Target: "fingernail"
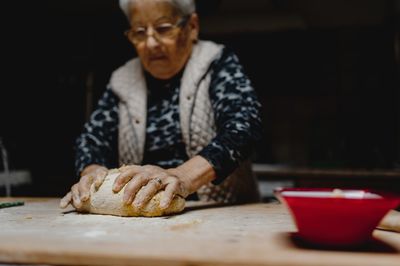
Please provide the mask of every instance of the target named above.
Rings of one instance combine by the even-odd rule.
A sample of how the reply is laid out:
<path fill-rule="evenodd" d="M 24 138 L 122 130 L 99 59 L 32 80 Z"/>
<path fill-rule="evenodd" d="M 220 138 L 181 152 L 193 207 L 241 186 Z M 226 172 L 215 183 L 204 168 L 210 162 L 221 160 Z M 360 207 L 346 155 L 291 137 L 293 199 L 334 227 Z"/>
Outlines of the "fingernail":
<path fill-rule="evenodd" d="M 85 194 L 81 196 L 80 200 L 83 201 L 87 201 L 89 197 L 89 195 L 87 194 Z"/>
<path fill-rule="evenodd" d="M 123 199 L 123 201 L 125 204 L 129 204 L 130 198 L 129 196 L 125 196 L 124 194 Z"/>
<path fill-rule="evenodd" d="M 79 202 L 80 202 L 80 198 L 77 196 L 75 196 L 73 197 L 74 201 Z"/>
<path fill-rule="evenodd" d="M 81 203 L 80 201 L 76 201 L 75 200 L 74 205 L 76 208 L 80 208 L 82 204 Z"/>
<path fill-rule="evenodd" d="M 168 202 L 164 201 L 163 200 L 160 204 L 160 208 L 162 209 L 166 209 L 168 206 Z"/>

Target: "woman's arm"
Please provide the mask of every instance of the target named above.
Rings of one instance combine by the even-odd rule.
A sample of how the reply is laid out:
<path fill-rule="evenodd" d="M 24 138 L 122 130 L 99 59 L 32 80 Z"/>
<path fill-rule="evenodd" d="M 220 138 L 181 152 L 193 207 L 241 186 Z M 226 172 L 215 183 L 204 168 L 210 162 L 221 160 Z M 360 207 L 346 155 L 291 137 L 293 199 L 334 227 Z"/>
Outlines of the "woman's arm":
<path fill-rule="evenodd" d="M 209 162 L 213 167 L 217 176 L 212 183 L 219 184 L 237 168 L 239 164 L 250 157 L 256 143 L 261 139 L 262 133 L 262 127 L 260 113 L 261 105 L 257 98 L 255 91 L 238 60 L 235 54 L 225 49 L 221 58 L 214 63 L 212 79 L 209 92 L 212 105 L 214 112 L 217 129 L 217 136 L 198 154 Z"/>
<path fill-rule="evenodd" d="M 195 156 L 176 168 L 173 168 L 166 170 L 170 173 L 178 177 L 185 185 L 187 189 L 189 194 L 196 192 L 201 186 L 210 182 L 216 178 L 216 174 L 213 167 L 207 160 L 200 156 Z"/>

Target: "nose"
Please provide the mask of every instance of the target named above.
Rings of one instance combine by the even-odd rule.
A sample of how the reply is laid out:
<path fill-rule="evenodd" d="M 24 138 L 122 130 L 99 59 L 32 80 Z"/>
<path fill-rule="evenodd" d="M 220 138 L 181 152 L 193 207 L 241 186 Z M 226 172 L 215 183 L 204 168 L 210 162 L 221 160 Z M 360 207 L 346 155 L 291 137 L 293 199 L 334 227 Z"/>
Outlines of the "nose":
<path fill-rule="evenodd" d="M 152 49 L 157 48 L 160 44 L 155 35 L 155 31 L 150 26 L 148 29 L 146 41 L 146 45 L 148 49 Z"/>

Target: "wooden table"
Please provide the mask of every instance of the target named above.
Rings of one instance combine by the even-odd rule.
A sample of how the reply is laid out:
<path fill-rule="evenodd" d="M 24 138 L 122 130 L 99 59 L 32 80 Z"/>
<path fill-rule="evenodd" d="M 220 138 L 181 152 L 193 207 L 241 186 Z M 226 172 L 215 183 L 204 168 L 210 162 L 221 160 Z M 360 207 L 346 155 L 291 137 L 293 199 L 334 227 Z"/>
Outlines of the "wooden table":
<path fill-rule="evenodd" d="M 58 207 L 58 199 L 32 198 L 25 199 L 25 206 L 0 209 L 0 263 L 13 263 L 71 265 L 168 265 L 214 265 L 218 266 L 245 265 L 258 265 L 291 266 L 302 265 L 329 266 L 354 265 L 371 266 L 400 265 L 400 234 L 396 233 L 376 230 L 373 235 L 382 242 L 357 251 L 323 250 L 308 248 L 293 240 L 290 233 L 295 231 L 295 227 L 285 208 L 279 204 L 254 204 L 238 206 L 202 206 L 191 203 L 184 214 L 161 218 L 127 218 L 108 216 L 78 214 L 72 211 L 62 212 Z"/>

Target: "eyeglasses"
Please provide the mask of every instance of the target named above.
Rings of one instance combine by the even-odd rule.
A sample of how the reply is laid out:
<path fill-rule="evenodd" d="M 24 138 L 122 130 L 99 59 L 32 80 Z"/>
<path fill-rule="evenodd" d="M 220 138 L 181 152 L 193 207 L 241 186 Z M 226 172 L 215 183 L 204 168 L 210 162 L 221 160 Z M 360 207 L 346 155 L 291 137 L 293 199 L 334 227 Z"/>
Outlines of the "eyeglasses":
<path fill-rule="evenodd" d="M 126 36 L 133 44 L 138 44 L 146 41 L 147 37 L 151 35 L 159 41 L 176 37 L 177 33 L 177 29 L 184 27 L 188 21 L 190 17 L 190 15 L 180 18 L 175 24 L 169 23 L 162 23 L 157 25 L 151 26 L 152 32 L 154 33 L 150 34 L 148 32 L 149 28 L 145 27 L 140 27 L 132 28 L 124 32 Z"/>

